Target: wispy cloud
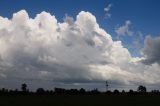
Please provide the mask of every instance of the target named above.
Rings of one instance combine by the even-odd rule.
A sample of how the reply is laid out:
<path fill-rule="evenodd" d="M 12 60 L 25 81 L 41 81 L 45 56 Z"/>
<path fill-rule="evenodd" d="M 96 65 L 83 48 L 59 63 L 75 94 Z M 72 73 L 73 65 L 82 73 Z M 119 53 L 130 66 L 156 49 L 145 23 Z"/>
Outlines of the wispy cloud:
<path fill-rule="evenodd" d="M 144 37 L 143 33 L 139 31 L 139 32 L 136 33 L 136 36 L 134 36 L 133 44 L 133 48 L 137 49 L 135 50 L 138 51 L 141 49 L 142 49 L 142 48 Z"/>
<path fill-rule="evenodd" d="M 126 20 L 128 21 L 125 21 L 124 25 L 121 26 L 115 29 L 115 33 L 116 32 L 118 36 L 132 36 L 133 35 L 133 31 L 130 30 L 131 21 L 130 20 Z"/>
<path fill-rule="evenodd" d="M 111 14 L 109 13 L 111 9 L 112 5 L 113 4 L 108 4 L 107 7 L 104 8 L 105 16 L 105 18 L 110 18 L 111 16 Z"/>

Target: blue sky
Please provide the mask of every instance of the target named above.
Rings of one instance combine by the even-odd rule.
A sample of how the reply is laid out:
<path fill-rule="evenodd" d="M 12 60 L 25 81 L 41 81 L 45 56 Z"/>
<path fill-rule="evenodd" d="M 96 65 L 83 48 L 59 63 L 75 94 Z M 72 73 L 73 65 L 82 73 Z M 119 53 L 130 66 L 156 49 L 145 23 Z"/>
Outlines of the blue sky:
<path fill-rule="evenodd" d="M 133 56 L 136 56 L 140 54 L 138 53 L 133 50 L 137 48 L 132 47 L 133 45 L 134 40 L 140 39 L 139 38 L 137 33 L 140 32 L 144 35 L 143 36 L 149 35 L 154 36 L 159 36 L 160 20 L 159 22 L 160 16 L 160 1 L 158 0 L 93 0 L 44 0 L 38 1 L 40 0 L 1 0 L 0 3 L 0 14 L 1 16 L 11 18 L 13 13 L 18 11 L 22 9 L 25 9 L 31 17 L 35 17 L 36 14 L 41 12 L 42 11 L 46 11 L 52 13 L 50 14 L 54 14 L 59 21 L 63 21 L 63 19 L 66 13 L 67 14 L 75 18 L 78 13 L 83 10 L 84 11 L 88 11 L 95 15 L 98 23 L 104 29 L 110 34 L 111 34 L 114 40 L 117 40 L 117 34 L 115 32 L 115 28 L 121 26 L 125 23 L 126 20 L 130 20 L 132 24 L 130 25 L 130 29 L 133 33 L 133 35 L 131 36 L 122 36 L 118 38 L 119 41 L 120 39 L 123 43 L 123 45 L 129 49 Z M 103 18 L 105 17 L 105 13 L 104 8 L 108 6 L 110 4 L 112 4 L 111 9 L 110 7 L 109 13 L 112 16 L 109 18 Z M 143 47 L 143 41 L 142 39 L 141 44 Z"/>

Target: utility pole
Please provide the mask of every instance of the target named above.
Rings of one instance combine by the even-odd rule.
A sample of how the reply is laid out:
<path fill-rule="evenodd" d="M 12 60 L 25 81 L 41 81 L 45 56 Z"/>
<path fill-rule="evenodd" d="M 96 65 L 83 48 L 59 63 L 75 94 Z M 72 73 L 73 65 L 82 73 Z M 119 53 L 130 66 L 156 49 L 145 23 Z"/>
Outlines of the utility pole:
<path fill-rule="evenodd" d="M 107 80 L 106 83 L 106 93 L 108 90 L 108 86 L 109 88 L 108 82 Z"/>

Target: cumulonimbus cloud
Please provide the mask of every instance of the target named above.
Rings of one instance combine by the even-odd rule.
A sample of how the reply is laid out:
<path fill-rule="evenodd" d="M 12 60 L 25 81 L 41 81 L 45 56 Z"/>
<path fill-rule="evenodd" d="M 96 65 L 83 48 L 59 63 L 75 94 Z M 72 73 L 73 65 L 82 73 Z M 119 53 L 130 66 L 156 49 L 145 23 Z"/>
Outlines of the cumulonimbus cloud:
<path fill-rule="evenodd" d="M 140 62 L 141 58 L 137 57 L 137 58 L 132 57 L 130 53 L 127 48 L 124 48 L 120 41 L 113 41 L 111 35 L 101 28 L 99 26 L 97 22 L 95 17 L 90 12 L 86 12 L 82 11 L 78 14 L 75 20 L 70 17 L 66 17 L 65 22 L 58 22 L 54 15 L 46 12 L 42 12 L 34 18 L 30 18 L 25 10 L 21 10 L 20 12 L 14 13 L 11 19 L 0 17 L 0 79 L 4 86 L 8 84 L 2 81 L 6 80 L 10 80 L 23 79 L 27 80 L 31 79 L 36 80 L 47 80 L 53 82 L 71 82 L 69 83 L 93 82 L 109 80 L 113 80 L 124 84 L 128 84 L 136 82 L 155 83 L 160 83 L 159 65 L 155 63 L 149 66 L 144 64 Z"/>

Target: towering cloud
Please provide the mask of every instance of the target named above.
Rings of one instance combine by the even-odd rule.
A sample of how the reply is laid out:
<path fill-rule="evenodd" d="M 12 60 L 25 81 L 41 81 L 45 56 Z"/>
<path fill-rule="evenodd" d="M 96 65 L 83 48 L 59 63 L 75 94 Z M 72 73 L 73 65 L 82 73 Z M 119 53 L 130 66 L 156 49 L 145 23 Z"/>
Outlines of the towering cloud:
<path fill-rule="evenodd" d="M 96 18 L 91 13 L 82 11 L 78 14 L 75 20 L 71 17 L 66 17 L 62 23 L 58 22 L 56 18 L 51 14 L 46 12 L 42 12 L 34 18 L 30 18 L 25 10 L 21 10 L 20 12 L 14 13 L 12 19 L 0 17 L 0 80 L 1 86 L 8 86 L 11 82 L 15 83 L 20 80 L 24 81 L 31 80 L 38 83 L 34 85 L 46 80 L 48 84 L 53 82 L 64 83 L 70 83 L 74 85 L 76 83 L 95 82 L 99 82 L 103 81 L 108 80 L 122 84 L 133 84 L 138 82 L 149 83 L 158 83 L 160 82 L 158 73 L 160 73 L 159 70 L 160 66 L 156 63 L 148 66 L 140 62 L 141 58 L 133 58 L 130 54 L 128 50 L 122 46 L 121 41 L 113 41 L 111 36 L 101 28 L 99 26 L 96 21 Z M 144 54 L 148 56 L 148 47 L 144 47 Z"/>

